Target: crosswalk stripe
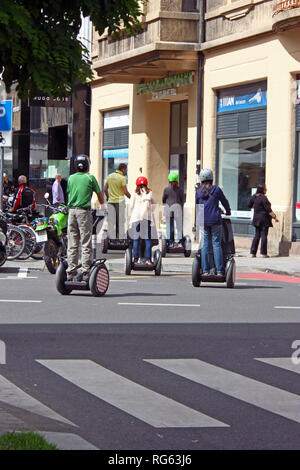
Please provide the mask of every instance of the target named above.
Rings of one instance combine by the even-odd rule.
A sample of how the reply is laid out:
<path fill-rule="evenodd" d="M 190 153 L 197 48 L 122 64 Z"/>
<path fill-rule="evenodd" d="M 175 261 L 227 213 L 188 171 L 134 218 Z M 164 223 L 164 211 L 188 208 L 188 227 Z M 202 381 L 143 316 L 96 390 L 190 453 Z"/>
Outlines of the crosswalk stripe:
<path fill-rule="evenodd" d="M 266 363 L 266 364 L 275 366 L 293 372 L 300 374 L 300 370 L 299 359 L 298 359 L 297 363 L 293 363 L 292 358 L 290 357 L 278 357 L 276 358 L 254 358 L 257 360 Z"/>
<path fill-rule="evenodd" d="M 294 394 L 260 382 L 258 381 L 210 364 L 197 359 L 147 359 L 145 361 L 171 372 L 240 400 L 289 419 L 300 423 L 300 396 Z"/>
<path fill-rule="evenodd" d="M 0 402 L 6 403 L 12 406 L 20 408 L 47 418 L 56 420 L 77 427 L 75 424 L 63 417 L 34 398 L 29 395 L 11 382 L 4 377 L 0 375 Z"/>
<path fill-rule="evenodd" d="M 36 360 L 41 364 L 67 380 L 104 401 L 149 424 L 155 427 L 228 427 L 228 425 L 166 397 L 148 389 L 107 369 L 96 363 L 90 360 L 65 360 Z"/>

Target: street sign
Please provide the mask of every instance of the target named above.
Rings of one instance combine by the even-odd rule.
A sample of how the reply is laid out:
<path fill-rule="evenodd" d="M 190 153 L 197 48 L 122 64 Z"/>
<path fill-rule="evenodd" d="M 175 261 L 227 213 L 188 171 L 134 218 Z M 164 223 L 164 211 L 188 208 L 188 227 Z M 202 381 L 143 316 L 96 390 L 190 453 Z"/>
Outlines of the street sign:
<path fill-rule="evenodd" d="M 2 138 L 0 140 L 0 147 L 11 147 L 12 145 L 12 100 L 3 100 L 1 101 L 0 102 L 0 133 Z"/>
<path fill-rule="evenodd" d="M 11 131 L 12 129 L 12 100 L 2 100 L 4 101 L 0 101 L 0 131 Z"/>

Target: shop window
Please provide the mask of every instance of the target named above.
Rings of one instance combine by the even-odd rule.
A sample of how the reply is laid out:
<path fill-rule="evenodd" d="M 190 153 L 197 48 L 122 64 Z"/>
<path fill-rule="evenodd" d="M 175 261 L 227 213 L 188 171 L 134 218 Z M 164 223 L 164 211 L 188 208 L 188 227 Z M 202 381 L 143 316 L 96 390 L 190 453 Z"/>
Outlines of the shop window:
<path fill-rule="evenodd" d="M 129 108 L 120 109 L 106 112 L 103 115 L 103 151 L 102 155 L 103 169 L 102 176 L 103 174 L 103 186 L 108 175 L 116 170 L 121 163 L 128 164 L 128 151 L 129 129 Z"/>
<path fill-rule="evenodd" d="M 248 204 L 250 197 L 256 190 L 257 184 L 265 182 L 266 141 L 266 137 L 259 137 L 236 138 L 228 139 L 220 139 L 218 151 L 218 181 L 231 206 L 233 217 L 251 217 L 251 211 L 249 211 Z"/>

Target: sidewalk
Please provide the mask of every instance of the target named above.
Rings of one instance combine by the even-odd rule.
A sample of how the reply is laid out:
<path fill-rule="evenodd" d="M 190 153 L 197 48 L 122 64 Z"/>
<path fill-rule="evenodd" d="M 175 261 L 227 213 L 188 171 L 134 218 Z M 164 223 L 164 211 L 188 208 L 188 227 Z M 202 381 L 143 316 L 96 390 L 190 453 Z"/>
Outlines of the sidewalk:
<path fill-rule="evenodd" d="M 300 276 L 300 256 L 295 255 L 286 257 L 276 256 L 270 256 L 270 258 L 262 258 L 259 254 L 257 258 L 251 258 L 249 252 L 241 249 L 237 249 L 235 257 L 237 273 L 262 272 L 266 272 L 296 276 Z M 191 257 L 187 258 L 180 254 L 168 254 L 162 260 L 162 273 L 182 273 L 191 274 L 194 255 L 196 249 L 193 245 L 193 253 Z M 104 256 L 99 249 L 98 257 L 106 258 L 106 264 L 110 272 L 124 272 L 124 251 L 114 251 L 110 250 Z M 0 272 L 8 272 L 10 268 L 14 270 L 19 268 L 23 269 L 38 270 L 44 270 L 48 272 L 43 261 L 38 261 L 31 259 L 23 261 L 16 260 L 12 261 L 7 261 L 4 266 L 0 268 Z"/>

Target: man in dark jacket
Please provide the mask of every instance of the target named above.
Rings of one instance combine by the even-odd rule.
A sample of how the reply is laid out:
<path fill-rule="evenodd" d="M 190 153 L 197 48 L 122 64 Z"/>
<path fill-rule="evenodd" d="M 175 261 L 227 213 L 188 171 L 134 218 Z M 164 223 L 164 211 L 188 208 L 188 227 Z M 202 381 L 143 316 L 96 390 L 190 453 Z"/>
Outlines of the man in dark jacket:
<path fill-rule="evenodd" d="M 25 175 L 20 175 L 18 179 L 18 182 L 19 186 L 16 194 L 14 200 L 12 209 L 10 209 L 10 212 L 16 212 L 17 209 L 30 207 L 34 211 L 36 208 L 35 196 L 35 192 L 28 186 L 27 185 L 27 179 Z"/>
<path fill-rule="evenodd" d="M 202 234 L 201 261 L 203 275 L 208 275 L 210 268 L 209 249 L 211 244 L 212 245 L 215 264 L 217 272 L 217 276 L 224 276 L 223 253 L 221 244 L 222 238 L 222 225 L 221 210 L 219 206 L 220 201 L 226 211 L 226 215 L 230 215 L 231 211 L 229 203 L 220 187 L 212 184 L 213 180 L 213 172 L 209 169 L 202 169 L 200 173 L 200 179 L 201 183 L 200 188 L 197 189 L 196 194 L 197 220 L 197 225 L 199 225 Z"/>
<path fill-rule="evenodd" d="M 174 172 L 168 175 L 169 186 L 165 188 L 163 194 L 162 199 L 162 203 L 166 205 L 164 214 L 166 218 L 166 233 L 169 246 L 171 248 L 174 244 L 174 223 L 176 223 L 177 235 L 179 242 L 177 246 L 182 247 L 183 232 L 182 228 L 183 216 L 183 207 L 185 200 L 183 190 L 179 187 L 178 182 L 178 174 Z"/>

